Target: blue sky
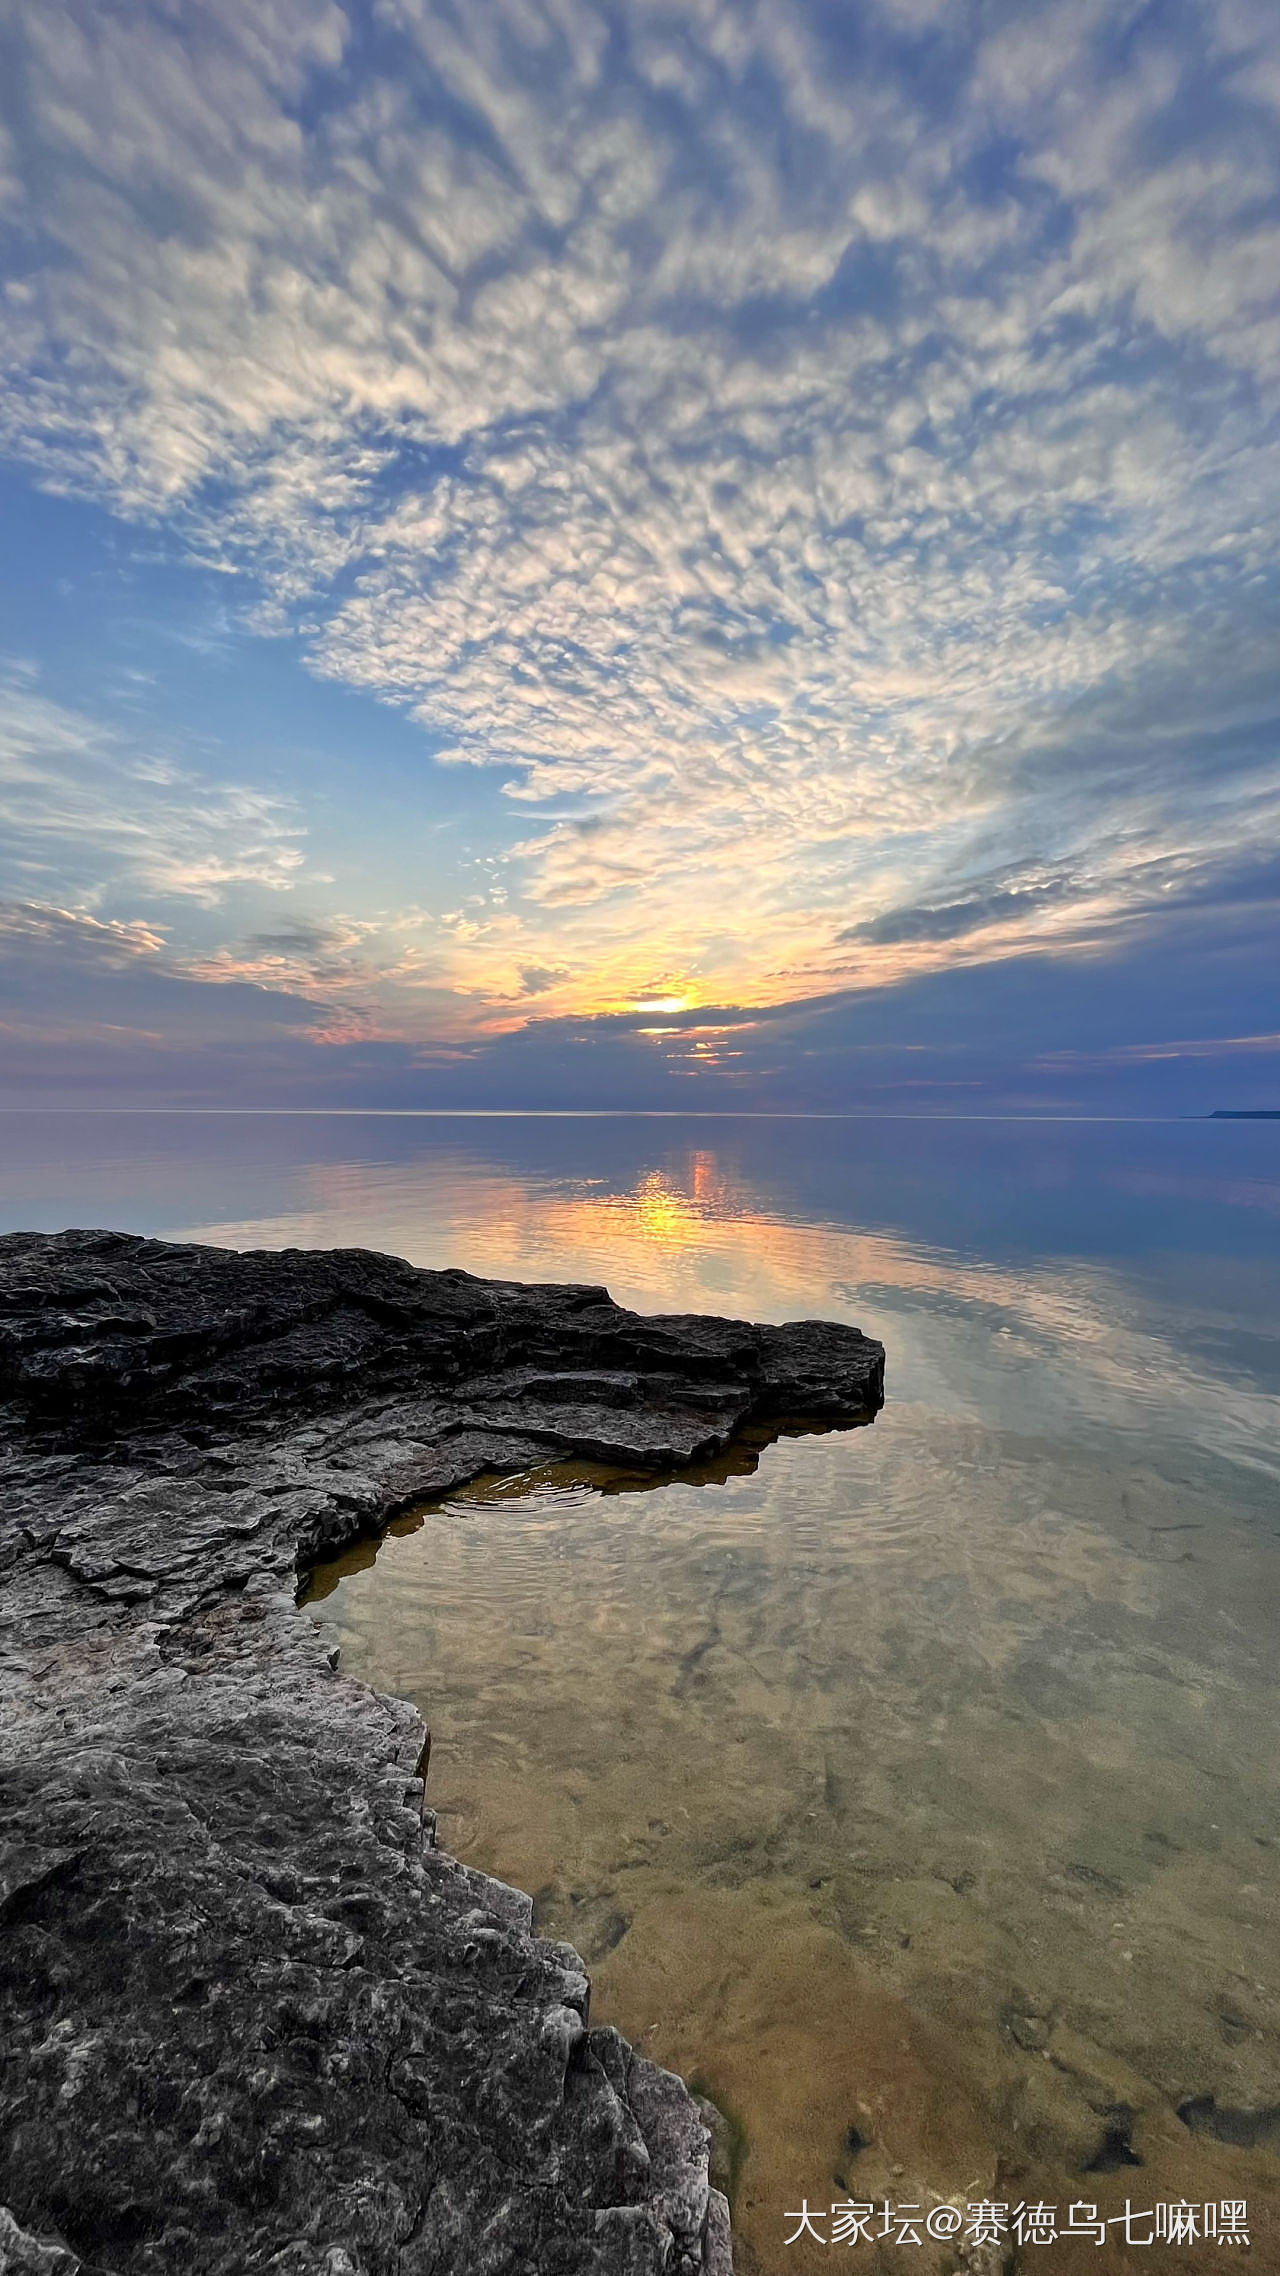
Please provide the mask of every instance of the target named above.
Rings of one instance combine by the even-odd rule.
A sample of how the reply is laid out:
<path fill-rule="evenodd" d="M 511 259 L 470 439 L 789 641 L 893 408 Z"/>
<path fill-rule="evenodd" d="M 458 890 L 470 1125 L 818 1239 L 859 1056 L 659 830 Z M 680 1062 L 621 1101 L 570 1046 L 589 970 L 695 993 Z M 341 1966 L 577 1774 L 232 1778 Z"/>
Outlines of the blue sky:
<path fill-rule="evenodd" d="M 0 579 L 0 1075 L 7 1098 L 255 1104 L 709 1105 L 1155 1111 L 1280 1103 L 1275 906 L 1280 853 L 1276 519 L 1280 409 L 1280 16 L 1271 0 L 616 0 L 156 0 L 13 0 L 0 41 L 4 531 Z"/>

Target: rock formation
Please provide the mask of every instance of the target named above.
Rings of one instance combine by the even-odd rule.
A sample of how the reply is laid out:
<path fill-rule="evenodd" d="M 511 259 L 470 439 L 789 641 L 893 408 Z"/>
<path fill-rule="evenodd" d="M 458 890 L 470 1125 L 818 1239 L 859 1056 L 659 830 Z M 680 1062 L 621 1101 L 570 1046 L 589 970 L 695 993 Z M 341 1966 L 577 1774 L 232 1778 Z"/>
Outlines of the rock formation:
<path fill-rule="evenodd" d="M 869 1420 L 882 1400 L 883 1351 L 848 1327 L 808 1322 L 778 1328 L 622 1312 L 601 1288 L 500 1284 L 358 1251 L 241 1254 L 98 1232 L 0 1238 L 0 2272 L 100 2276 L 446 2276 L 725 2276 L 731 2265 L 726 2207 L 708 2184 L 706 2130 L 682 2084 L 588 2021 L 588 1986 L 576 1952 L 533 1936 L 528 1899 L 435 1849 L 421 1774 L 426 1733 L 414 1708 L 339 1675 L 294 1599 L 299 1569 L 403 1509 L 489 1469 L 515 1471 L 559 1451 L 669 1469 L 723 1447 L 742 1423 L 768 1417 Z"/>

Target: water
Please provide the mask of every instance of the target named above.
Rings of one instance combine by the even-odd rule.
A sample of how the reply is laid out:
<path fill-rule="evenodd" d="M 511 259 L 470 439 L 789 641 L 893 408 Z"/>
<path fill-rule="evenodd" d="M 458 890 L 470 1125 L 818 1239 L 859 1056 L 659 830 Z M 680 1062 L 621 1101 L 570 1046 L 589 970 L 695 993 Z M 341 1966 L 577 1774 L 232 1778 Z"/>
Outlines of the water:
<path fill-rule="evenodd" d="M 1273 1687 L 1280 1548 L 1280 1126 L 606 1118 L 9 1118 L 3 1212 L 10 1226 L 102 1222 L 240 1246 L 361 1244 L 504 1276 L 597 1279 L 636 1307 L 851 1318 L 888 1346 L 888 1405 L 870 1430 L 783 1438 L 661 1486 L 587 1467 L 474 1486 L 320 1572 L 308 1601 L 354 1672 L 417 1699 L 433 1729 L 431 1788 L 447 1846 L 536 1892 L 540 1922 L 577 1942 L 593 1967 L 595 2013 L 704 2086 L 727 2113 L 743 2276 L 826 2265 L 816 2245 L 785 2247 L 788 2208 L 843 2199 L 1070 2201 L 1249 2200 L 1256 2265 L 1280 2267 L 1280 1846 Z M 1122 2246 L 1059 2242 L 1046 2269 L 1128 2264 Z M 1151 2270 L 1221 2266 L 1218 2248 L 1153 2247 L 1140 2264 Z M 945 2267 L 925 2246 L 882 2255 L 884 2267 Z"/>

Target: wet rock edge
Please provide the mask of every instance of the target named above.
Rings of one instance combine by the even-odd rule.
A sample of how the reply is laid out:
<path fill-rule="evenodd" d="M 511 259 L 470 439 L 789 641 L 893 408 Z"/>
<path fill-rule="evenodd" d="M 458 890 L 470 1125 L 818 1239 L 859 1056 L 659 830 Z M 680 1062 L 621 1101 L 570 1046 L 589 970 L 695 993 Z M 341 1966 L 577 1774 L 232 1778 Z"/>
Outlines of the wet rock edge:
<path fill-rule="evenodd" d="M 300 1571 L 406 1508 L 479 1474 L 575 1454 L 663 1471 L 715 1454 L 746 1424 L 799 1415 L 838 1426 L 871 1419 L 883 1399 L 883 1350 L 851 1328 L 807 1321 L 773 1329 L 694 1315 L 646 1318 L 620 1310 L 601 1288 L 489 1282 L 358 1251 L 236 1253 L 98 1231 L 0 1238 L 0 2272 L 23 2276 L 266 2269 L 284 2276 L 433 2276 L 437 2270 L 728 2276 L 728 2211 L 707 2180 L 707 2131 L 685 2086 L 588 2021 L 588 1982 L 576 1952 L 532 1935 L 530 1899 L 438 1851 L 419 1773 L 426 1734 L 415 1708 L 342 1676 L 294 1599 Z"/>

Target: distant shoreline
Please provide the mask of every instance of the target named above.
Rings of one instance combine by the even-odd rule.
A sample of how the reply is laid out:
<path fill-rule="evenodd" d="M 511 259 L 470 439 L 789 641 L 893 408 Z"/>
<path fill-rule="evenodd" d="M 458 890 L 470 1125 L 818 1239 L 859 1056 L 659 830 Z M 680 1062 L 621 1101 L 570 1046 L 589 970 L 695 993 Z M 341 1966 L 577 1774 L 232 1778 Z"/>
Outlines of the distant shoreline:
<path fill-rule="evenodd" d="M 1238 1110 L 1217 1109 L 1211 1114 L 1210 1119 L 1262 1120 L 1280 1120 L 1280 1109 Z"/>

